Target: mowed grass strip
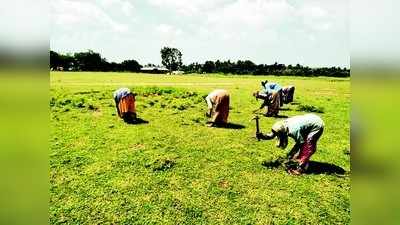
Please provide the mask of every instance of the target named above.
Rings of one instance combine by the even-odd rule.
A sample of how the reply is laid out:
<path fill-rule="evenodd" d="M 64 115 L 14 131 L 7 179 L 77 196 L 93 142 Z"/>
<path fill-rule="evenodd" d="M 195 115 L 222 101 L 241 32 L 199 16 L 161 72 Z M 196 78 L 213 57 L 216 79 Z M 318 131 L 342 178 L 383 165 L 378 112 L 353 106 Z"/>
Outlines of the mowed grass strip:
<path fill-rule="evenodd" d="M 255 122 L 251 121 L 252 113 L 260 104 L 251 95 L 252 91 L 259 89 L 260 81 L 265 79 L 278 82 L 283 85 L 292 84 L 296 86 L 295 103 L 284 106 L 280 114 L 284 116 L 293 116 L 315 110 L 325 121 L 326 127 L 312 161 L 329 163 L 350 171 L 350 160 L 346 152 L 350 149 L 349 132 L 350 83 L 348 79 L 291 77 L 198 75 L 176 76 L 117 73 L 51 73 L 50 106 L 51 110 L 50 163 L 50 224 L 346 224 L 350 223 L 350 177 L 323 173 L 294 177 L 279 169 L 270 169 L 263 166 L 264 161 L 284 156 L 289 149 L 283 151 L 275 147 L 275 141 L 258 142 L 254 138 Z M 206 127 L 204 95 L 216 88 L 226 88 L 231 94 L 230 122 L 236 124 L 232 129 L 210 128 Z M 138 116 L 150 123 L 134 125 L 124 124 L 116 115 L 112 92 L 119 86 L 126 86 L 138 93 L 137 100 Z M 263 117 L 260 122 L 262 131 L 269 131 L 271 126 L 277 119 Z"/>

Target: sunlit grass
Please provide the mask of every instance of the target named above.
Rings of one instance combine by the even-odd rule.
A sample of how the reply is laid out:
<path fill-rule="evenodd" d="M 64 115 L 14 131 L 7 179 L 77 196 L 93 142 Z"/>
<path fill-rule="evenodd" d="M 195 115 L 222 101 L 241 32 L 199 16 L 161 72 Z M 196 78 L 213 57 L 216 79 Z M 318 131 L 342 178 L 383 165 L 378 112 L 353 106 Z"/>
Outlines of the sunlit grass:
<path fill-rule="evenodd" d="M 108 224 L 306 224 L 345 224 L 350 222 L 350 176 L 338 176 L 327 174 L 314 174 L 298 177 L 290 176 L 282 169 L 268 169 L 262 165 L 264 161 L 277 158 L 287 153 L 274 147 L 275 142 L 259 142 L 254 139 L 255 126 L 251 112 L 261 104 L 251 97 L 252 91 L 259 88 L 259 81 L 266 79 L 278 82 L 283 85 L 292 84 L 296 86 L 295 103 L 284 107 L 280 114 L 284 116 L 291 116 L 305 113 L 299 105 L 321 109 L 319 114 L 325 122 L 326 128 L 312 160 L 330 163 L 350 171 L 349 156 L 344 153 L 350 148 L 349 129 L 350 83 L 348 79 L 289 77 L 272 77 L 203 75 L 177 76 L 106 73 L 52 73 L 50 102 L 51 114 L 50 159 L 50 223 L 55 224 Z M 231 93 L 231 105 L 230 122 L 245 127 L 242 129 L 206 128 L 204 113 L 207 105 L 202 97 L 214 88 L 225 88 Z M 150 123 L 129 126 L 117 118 L 112 93 L 116 87 L 127 86 L 137 93 L 138 116 Z M 269 131 L 276 118 L 261 118 L 261 131 Z"/>

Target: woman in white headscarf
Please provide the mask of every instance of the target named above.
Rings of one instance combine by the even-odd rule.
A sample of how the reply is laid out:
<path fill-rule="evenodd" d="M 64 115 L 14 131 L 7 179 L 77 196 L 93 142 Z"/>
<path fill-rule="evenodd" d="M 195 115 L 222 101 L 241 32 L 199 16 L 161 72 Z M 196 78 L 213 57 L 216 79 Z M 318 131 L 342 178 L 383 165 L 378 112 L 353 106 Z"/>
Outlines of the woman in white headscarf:
<path fill-rule="evenodd" d="M 296 143 L 292 149 L 288 154 L 288 159 L 294 160 L 298 162 L 298 168 L 289 168 L 288 172 L 292 174 L 298 175 L 302 173 L 307 169 L 309 161 L 311 157 L 316 151 L 317 143 L 323 132 L 324 127 L 324 123 L 320 117 L 314 114 L 306 114 L 304 115 L 296 116 L 277 122 L 272 126 L 271 133 L 265 135 L 261 133 L 256 134 L 257 138 L 267 140 L 277 137 L 277 147 L 284 149 L 288 144 L 288 136 L 294 139 Z"/>

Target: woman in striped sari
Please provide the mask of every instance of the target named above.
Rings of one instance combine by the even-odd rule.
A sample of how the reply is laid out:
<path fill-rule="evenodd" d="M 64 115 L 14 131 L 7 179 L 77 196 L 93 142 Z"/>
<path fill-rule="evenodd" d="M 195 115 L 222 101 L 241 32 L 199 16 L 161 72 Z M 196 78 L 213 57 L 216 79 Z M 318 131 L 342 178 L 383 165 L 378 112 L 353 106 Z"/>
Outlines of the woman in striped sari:
<path fill-rule="evenodd" d="M 219 90 L 215 90 L 208 95 L 205 99 L 207 103 L 208 107 L 208 111 L 206 112 L 206 116 L 211 117 L 210 126 L 225 126 L 228 124 L 229 108 L 230 98 L 229 94 L 226 90 L 218 89 Z"/>

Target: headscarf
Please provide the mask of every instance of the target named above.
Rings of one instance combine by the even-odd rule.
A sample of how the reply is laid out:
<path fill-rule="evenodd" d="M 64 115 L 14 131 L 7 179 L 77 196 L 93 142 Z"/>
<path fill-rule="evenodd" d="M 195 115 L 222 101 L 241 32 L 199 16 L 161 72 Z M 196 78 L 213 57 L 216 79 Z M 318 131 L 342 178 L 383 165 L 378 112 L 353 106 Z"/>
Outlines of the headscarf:
<path fill-rule="evenodd" d="M 283 149 L 287 147 L 288 143 L 288 128 L 284 120 L 275 123 L 272 127 L 272 132 L 274 132 L 278 138 L 276 146 Z"/>

